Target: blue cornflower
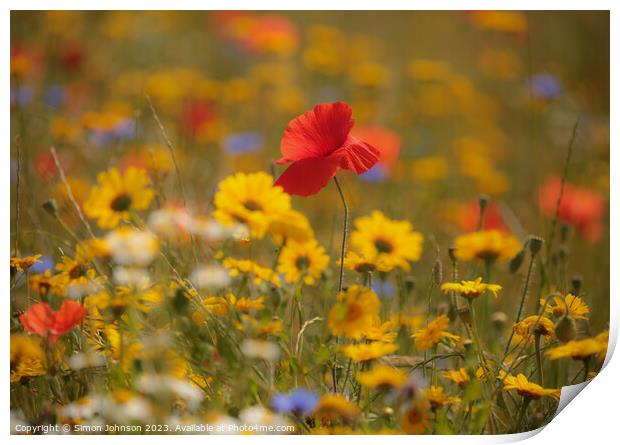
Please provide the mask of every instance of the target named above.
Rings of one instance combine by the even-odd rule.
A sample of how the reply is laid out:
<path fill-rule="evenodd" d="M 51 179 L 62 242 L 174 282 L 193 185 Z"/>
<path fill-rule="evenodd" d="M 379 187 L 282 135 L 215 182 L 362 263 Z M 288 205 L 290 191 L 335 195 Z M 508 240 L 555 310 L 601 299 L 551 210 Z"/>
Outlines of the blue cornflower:
<path fill-rule="evenodd" d="M 254 132 L 247 132 L 245 133 L 238 133 L 232 134 L 225 138 L 223 142 L 223 146 L 226 153 L 231 154 L 240 154 L 251 153 L 261 150 L 264 144 L 264 138 L 262 134 Z"/>
<path fill-rule="evenodd" d="M 63 104 L 65 97 L 65 90 L 63 86 L 59 85 L 54 85 L 49 87 L 46 91 L 45 96 L 45 100 L 48 106 L 55 108 L 60 106 Z"/>
<path fill-rule="evenodd" d="M 562 94 L 562 87 L 558 79 L 554 75 L 544 73 L 532 75 L 531 82 L 532 94 L 536 97 L 543 99 L 552 99 L 556 98 Z"/>
<path fill-rule="evenodd" d="M 39 257 L 39 262 L 35 263 L 31 266 L 30 271 L 35 274 L 40 274 L 45 272 L 48 270 L 53 270 L 55 265 L 54 261 L 51 257 L 45 256 Z"/>
<path fill-rule="evenodd" d="M 359 176 L 360 179 L 366 182 L 381 182 L 385 181 L 388 177 L 388 173 L 385 165 L 380 162 L 375 164 L 372 168 L 367 171 Z"/>
<path fill-rule="evenodd" d="M 389 299 L 393 297 L 395 293 L 395 287 L 393 283 L 389 281 L 385 281 L 377 279 L 373 281 L 372 286 L 373 290 L 378 294 L 380 298 L 384 298 Z"/>
<path fill-rule="evenodd" d="M 290 392 L 287 394 L 278 394 L 273 397 L 271 401 L 271 406 L 276 412 L 289 414 L 302 415 L 306 415 L 312 412 L 318 403 L 318 396 L 314 393 L 304 388 L 300 388 Z"/>
<path fill-rule="evenodd" d="M 32 87 L 28 85 L 23 85 L 21 86 L 11 86 L 10 91 L 10 99 L 11 105 L 25 106 L 30 104 L 34 97 L 34 91 Z"/>

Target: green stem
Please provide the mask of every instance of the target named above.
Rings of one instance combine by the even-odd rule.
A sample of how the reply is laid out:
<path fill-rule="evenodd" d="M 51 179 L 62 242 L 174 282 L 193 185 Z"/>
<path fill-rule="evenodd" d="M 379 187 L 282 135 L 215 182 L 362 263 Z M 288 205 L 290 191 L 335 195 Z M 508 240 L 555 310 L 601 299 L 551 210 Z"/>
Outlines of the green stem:
<path fill-rule="evenodd" d="M 473 300 L 468 298 L 467 300 L 469 308 L 470 314 L 470 321 L 472 332 L 473 339 L 479 359 L 481 367 L 486 371 L 488 371 L 486 360 L 483 354 L 483 349 L 480 341 L 476 324 L 475 312 L 474 311 Z"/>
<path fill-rule="evenodd" d="M 590 364 L 590 357 L 586 357 L 583 361 L 584 361 L 584 373 L 583 382 L 586 382 L 588 377 Z"/>
<path fill-rule="evenodd" d="M 523 396 L 523 400 L 516 422 L 514 426 L 514 432 L 517 432 L 523 429 L 521 427 L 525 418 L 526 413 L 530 402 L 531 402 L 531 398 L 527 397 L 528 396 Z"/>
<path fill-rule="evenodd" d="M 344 218 L 341 247 L 340 258 L 340 265 L 339 276 L 338 293 L 342 292 L 344 276 L 344 261 L 346 250 L 346 246 L 348 226 L 349 210 L 345 197 L 339 182 L 336 176 L 334 176 L 334 182 L 336 186 L 343 205 L 344 213 Z M 333 392 L 336 393 L 338 388 L 336 371 L 337 363 L 335 356 L 332 366 Z M 336 344 L 339 344 L 340 340 L 339 337 L 336 337 Z"/>
<path fill-rule="evenodd" d="M 520 321 L 526 297 L 527 297 L 528 290 L 536 255 L 535 254 L 531 254 L 527 272 L 526 279 L 524 283 L 521 295 L 519 307 L 514 325 Z M 502 363 L 507 355 L 512 339 L 514 335 L 514 329 L 513 329 L 506 344 L 503 356 Z"/>
<path fill-rule="evenodd" d="M 540 385 L 544 387 L 544 380 L 542 362 L 542 358 L 540 346 L 540 339 L 541 335 L 536 333 L 535 338 L 535 342 L 536 360 L 538 373 L 538 377 Z"/>
<path fill-rule="evenodd" d="M 343 287 L 344 269 L 344 259 L 346 251 L 346 242 L 348 227 L 349 210 L 344 194 L 340 185 L 337 177 L 334 175 L 334 180 L 343 205 L 344 213 L 344 220 L 342 236 L 341 252 L 340 257 L 340 262 L 339 281 L 338 292 L 341 292 Z"/>

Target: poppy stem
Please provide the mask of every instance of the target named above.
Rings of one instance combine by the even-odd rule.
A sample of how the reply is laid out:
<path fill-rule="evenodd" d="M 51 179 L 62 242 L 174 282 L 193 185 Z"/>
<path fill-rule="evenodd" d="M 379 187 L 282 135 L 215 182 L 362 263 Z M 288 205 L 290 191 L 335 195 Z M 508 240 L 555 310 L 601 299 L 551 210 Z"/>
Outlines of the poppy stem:
<path fill-rule="evenodd" d="M 339 280 L 338 291 L 339 293 L 343 290 L 344 267 L 344 259 L 346 251 L 346 241 L 347 237 L 348 225 L 349 210 L 344 194 L 340 185 L 337 177 L 334 175 L 334 181 L 338 190 L 343 206 L 344 210 L 344 221 L 342 238 L 341 251 L 340 265 Z"/>

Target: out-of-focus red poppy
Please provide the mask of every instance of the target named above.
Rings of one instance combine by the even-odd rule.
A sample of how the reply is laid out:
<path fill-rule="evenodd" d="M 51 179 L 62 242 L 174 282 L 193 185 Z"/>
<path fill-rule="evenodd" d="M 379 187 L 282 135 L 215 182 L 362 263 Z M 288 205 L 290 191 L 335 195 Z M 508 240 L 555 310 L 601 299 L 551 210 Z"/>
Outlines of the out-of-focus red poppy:
<path fill-rule="evenodd" d="M 371 145 L 378 148 L 380 152 L 380 162 L 389 168 L 393 165 L 398 158 L 401 146 L 401 139 L 400 135 L 384 127 L 374 125 L 372 126 L 366 126 L 358 128 L 353 131 L 353 135 L 362 140 L 366 141 Z"/>
<path fill-rule="evenodd" d="M 40 302 L 32 306 L 26 313 L 22 314 L 19 318 L 23 326 L 28 332 L 48 338 L 52 342 L 56 342 L 58 338 L 68 332 L 81 322 L 86 316 L 87 310 L 76 301 L 64 300 L 58 311 L 53 311 L 49 304 L 44 302 Z"/>
<path fill-rule="evenodd" d="M 380 151 L 369 143 L 350 135 L 354 123 L 350 106 L 343 102 L 317 104 L 313 109 L 290 121 L 281 142 L 281 152 L 283 156 L 277 163 L 281 164 L 292 163 L 274 184 L 281 186 L 288 194 L 307 196 L 314 194 L 321 190 L 336 173 L 339 168 L 353 171 L 358 174 L 365 173 L 379 161 Z"/>
<path fill-rule="evenodd" d="M 299 33 L 296 24 L 284 15 L 270 14 L 257 14 L 252 12 L 234 11 L 221 11 L 212 13 L 220 37 L 233 42 L 243 51 L 254 54 L 270 54 L 287 55 L 295 51 L 299 45 Z"/>
<path fill-rule="evenodd" d="M 40 178 L 45 180 L 49 180 L 55 177 L 57 173 L 57 169 L 53 157 L 50 152 L 46 151 L 45 152 L 41 152 L 35 155 L 33 162 L 34 169 L 37 174 Z"/>
<path fill-rule="evenodd" d="M 69 45 L 65 48 L 61 54 L 60 58 L 60 62 L 63 68 L 69 71 L 74 71 L 78 69 L 81 65 L 84 57 L 84 53 L 81 47 L 77 44 L 74 43 Z"/>
<path fill-rule="evenodd" d="M 558 212 L 559 220 L 574 227 L 579 232 L 590 242 L 594 242 L 600 239 L 602 231 L 601 221 L 600 220 L 605 210 L 605 199 L 593 190 L 577 187 L 565 182 L 563 193 Z M 542 212 L 547 216 L 551 218 L 555 216 L 557 201 L 560 195 L 561 183 L 561 179 L 555 175 L 547 179 L 539 191 L 539 205 Z"/>
<path fill-rule="evenodd" d="M 459 228 L 464 232 L 470 232 L 478 230 L 479 219 L 480 213 L 480 209 L 478 201 L 463 204 L 463 205 L 459 219 Z M 484 230 L 498 230 L 504 232 L 510 232 L 505 222 L 500 209 L 498 205 L 492 202 L 486 206 L 482 228 Z"/>
<path fill-rule="evenodd" d="M 18 43 L 16 43 L 11 47 L 10 56 L 10 71 L 11 75 L 27 76 L 40 74 L 41 70 L 41 59 L 40 54 L 36 53 L 33 49 L 29 48 Z"/>
<path fill-rule="evenodd" d="M 189 103 L 184 109 L 182 114 L 183 124 L 184 127 L 193 134 L 195 134 L 200 130 L 202 126 L 210 122 L 214 119 L 216 114 L 213 106 L 209 103 L 205 101 L 195 101 Z"/>

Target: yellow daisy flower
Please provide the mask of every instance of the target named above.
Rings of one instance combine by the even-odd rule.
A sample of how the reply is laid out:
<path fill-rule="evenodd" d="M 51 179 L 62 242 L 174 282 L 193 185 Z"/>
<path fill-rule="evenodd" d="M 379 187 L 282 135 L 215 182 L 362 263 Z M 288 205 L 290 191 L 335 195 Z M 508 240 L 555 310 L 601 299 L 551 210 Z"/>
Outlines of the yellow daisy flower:
<path fill-rule="evenodd" d="M 258 311 L 263 310 L 265 306 L 264 302 L 266 297 L 262 296 L 252 299 L 244 297 L 238 298 L 233 295 L 229 293 L 228 298 L 231 304 L 238 310 L 246 314 L 253 311 Z"/>
<path fill-rule="evenodd" d="M 42 256 L 41 254 L 37 254 L 37 255 L 20 258 L 14 257 L 10 258 L 10 266 L 11 270 L 26 272 L 33 264 L 37 263 L 41 263 L 40 259 Z"/>
<path fill-rule="evenodd" d="M 518 343 L 529 338 L 529 344 L 533 341 L 536 334 L 547 340 L 551 339 L 554 335 L 554 323 L 547 317 L 536 315 L 527 317 L 514 325 L 513 328 L 515 334 L 514 339 Z"/>
<path fill-rule="evenodd" d="M 368 273 L 376 270 L 380 270 L 382 271 L 390 269 L 390 264 L 384 260 L 386 259 L 379 256 L 367 257 L 352 251 L 348 251 L 345 256 L 344 263 L 345 268 L 354 271 L 362 273 Z M 340 259 L 337 263 L 340 264 Z"/>
<path fill-rule="evenodd" d="M 275 317 L 270 320 L 261 324 L 259 328 L 259 335 L 277 335 L 284 331 L 284 323 L 280 318 Z"/>
<path fill-rule="evenodd" d="M 77 261 L 89 262 L 96 258 L 102 257 L 105 258 L 111 255 L 110 249 L 108 243 L 103 238 L 90 238 L 92 239 L 85 240 L 76 245 L 76 254 L 75 256 Z"/>
<path fill-rule="evenodd" d="M 556 318 L 560 318 L 565 315 L 567 308 L 570 316 L 575 319 L 588 319 L 587 315 L 590 311 L 588 305 L 584 303 L 580 297 L 568 294 L 563 298 L 560 296 L 554 296 L 545 308 L 545 312 L 551 314 Z M 545 305 L 545 299 L 540 299 L 541 306 Z"/>
<path fill-rule="evenodd" d="M 431 424 L 429 418 L 429 411 L 430 405 L 429 401 L 425 399 L 421 399 L 413 404 L 408 410 L 404 412 L 401 424 L 401 429 L 408 434 L 420 434 L 431 428 Z"/>
<path fill-rule="evenodd" d="M 440 375 L 444 378 L 451 381 L 457 385 L 462 388 L 466 383 L 470 381 L 470 377 L 465 368 L 461 368 L 457 370 L 449 370 L 440 372 Z"/>
<path fill-rule="evenodd" d="M 444 387 L 432 386 L 423 390 L 424 395 L 431 405 L 431 409 L 438 409 L 443 407 L 447 405 L 459 403 L 461 402 L 461 399 L 458 397 L 449 396 L 444 393 Z"/>
<path fill-rule="evenodd" d="M 22 378 L 39 376 L 46 374 L 46 362 L 45 353 L 41 344 L 42 340 L 41 338 L 18 334 L 14 334 L 10 336 L 10 367 L 11 371 L 10 378 L 11 382 L 19 382 Z"/>
<path fill-rule="evenodd" d="M 451 340 L 458 341 L 461 337 L 450 333 L 446 330 L 449 324 L 449 318 L 445 315 L 441 315 L 430 322 L 425 329 L 417 330 L 412 336 L 415 341 L 415 346 L 417 350 L 422 351 L 426 350 L 436 345 L 444 338 Z"/>
<path fill-rule="evenodd" d="M 373 323 L 371 327 L 363 331 L 363 335 L 367 340 L 376 341 L 380 341 L 389 343 L 395 341 L 398 333 L 390 330 L 394 329 L 396 325 L 391 321 L 389 321 L 382 323 L 378 315 L 373 321 Z"/>
<path fill-rule="evenodd" d="M 356 378 L 360 384 L 375 389 L 386 390 L 401 387 L 408 379 L 407 373 L 399 369 L 385 365 L 378 365 L 366 372 L 358 372 Z"/>
<path fill-rule="evenodd" d="M 417 261 L 421 257 L 423 236 L 419 233 L 414 232 L 410 222 L 388 219 L 381 211 L 373 211 L 370 215 L 356 219 L 354 223 L 355 227 L 350 239 L 352 250 L 376 265 L 378 271 L 387 272 L 395 268 L 400 268 L 404 270 L 410 270 L 410 261 Z"/>
<path fill-rule="evenodd" d="M 482 283 L 482 278 L 478 277 L 475 281 L 462 281 L 459 283 L 445 283 L 441 285 L 441 290 L 445 293 L 452 291 L 458 292 L 463 298 L 473 299 L 479 297 L 483 292 L 488 291 L 492 293 L 494 297 L 497 297 L 497 293 L 503 288 L 499 285 Z"/>
<path fill-rule="evenodd" d="M 261 266 L 250 260 L 241 260 L 230 257 L 227 257 L 222 263 L 224 267 L 230 271 L 230 275 L 234 277 L 245 274 L 252 276 L 256 284 L 260 284 L 264 282 L 267 282 L 277 287 L 281 285 L 280 279 L 274 271 L 268 268 Z"/>
<path fill-rule="evenodd" d="M 545 352 L 545 355 L 552 360 L 563 358 L 570 358 L 582 360 L 591 356 L 597 355 L 600 358 L 604 358 L 607 352 L 608 340 L 605 332 L 593 338 L 588 338 L 580 340 L 574 340 L 560 346 L 550 349 Z"/>
<path fill-rule="evenodd" d="M 284 192 L 281 187 L 273 185 L 273 178 L 262 171 L 254 173 L 238 173 L 228 177 L 219 183 L 218 190 L 214 199 L 216 209 L 212 215 L 224 226 L 230 226 L 236 223 L 241 223 L 248 226 L 253 237 L 262 238 L 268 229 L 273 216 L 290 210 L 290 196 Z"/>
<path fill-rule="evenodd" d="M 356 419 L 359 414 L 359 408 L 354 404 L 348 401 L 344 396 L 337 394 L 326 394 L 321 397 L 315 410 L 314 416 L 322 421 L 351 423 Z"/>
<path fill-rule="evenodd" d="M 505 261 L 509 260 L 521 250 L 522 244 L 516 237 L 497 230 L 483 230 L 458 236 L 455 240 L 455 255 L 459 260 L 468 261 L 476 259 L 487 261 Z"/>
<path fill-rule="evenodd" d="M 291 240 L 283 247 L 278 259 L 278 272 L 284 275 L 285 280 L 290 283 L 295 283 L 302 279 L 305 284 L 312 285 L 321 276 L 322 272 L 326 269 L 329 262 L 329 258 L 323 247 L 318 244 L 316 240 L 312 239 L 306 242 L 300 243 Z"/>
<path fill-rule="evenodd" d="M 55 267 L 57 271 L 61 274 L 65 274 L 69 281 L 72 282 L 78 281 L 85 277 L 89 268 L 87 262 L 75 259 L 75 260 L 67 256 L 63 256 L 61 262 L 57 263 Z"/>
<path fill-rule="evenodd" d="M 303 243 L 311 240 L 314 236 L 314 232 L 306 216 L 295 210 L 289 209 L 273 213 L 270 220 L 268 231 L 276 244 L 280 245 L 292 240 L 299 243 Z"/>
<path fill-rule="evenodd" d="M 84 212 L 90 218 L 97 219 L 98 226 L 103 229 L 108 229 L 116 227 L 122 219 L 129 219 L 131 210 L 143 210 L 148 208 L 154 196 L 154 192 L 149 186 L 149 179 L 144 170 L 130 167 L 121 175 L 117 168 L 112 168 L 106 172 L 100 172 L 97 178 L 98 185 L 91 188 L 90 194 L 84 204 Z"/>
<path fill-rule="evenodd" d="M 375 342 L 347 345 L 342 347 L 342 353 L 356 362 L 364 362 L 376 359 L 396 351 L 398 345 L 376 341 Z"/>
<path fill-rule="evenodd" d="M 42 295 L 47 295 L 50 291 L 54 294 L 59 295 L 65 295 L 66 281 L 62 275 L 52 275 L 51 271 L 47 269 L 44 273 L 32 275 L 29 280 L 29 287 L 35 291 Z"/>
<path fill-rule="evenodd" d="M 328 326 L 334 336 L 338 336 L 343 335 L 353 339 L 357 339 L 361 338 L 364 332 L 372 328 L 375 319 L 378 315 L 380 303 L 378 298 L 373 290 L 357 285 L 353 285 L 338 295 L 336 304 L 330 311 L 328 317 Z"/>
<path fill-rule="evenodd" d="M 537 384 L 528 381 L 525 375 L 520 373 L 515 377 L 511 375 L 506 375 L 506 373 L 501 370 L 498 378 L 503 379 L 504 391 L 515 390 L 520 394 L 535 399 L 539 399 L 542 397 L 551 397 L 559 400 L 560 393 L 560 389 L 547 389 Z"/>
<path fill-rule="evenodd" d="M 228 301 L 223 297 L 212 296 L 204 299 L 201 302 L 205 309 L 207 313 L 222 317 L 228 314 Z M 207 322 L 207 320 L 204 315 L 203 311 L 198 310 L 193 313 L 192 318 L 197 324 L 203 324 Z"/>

